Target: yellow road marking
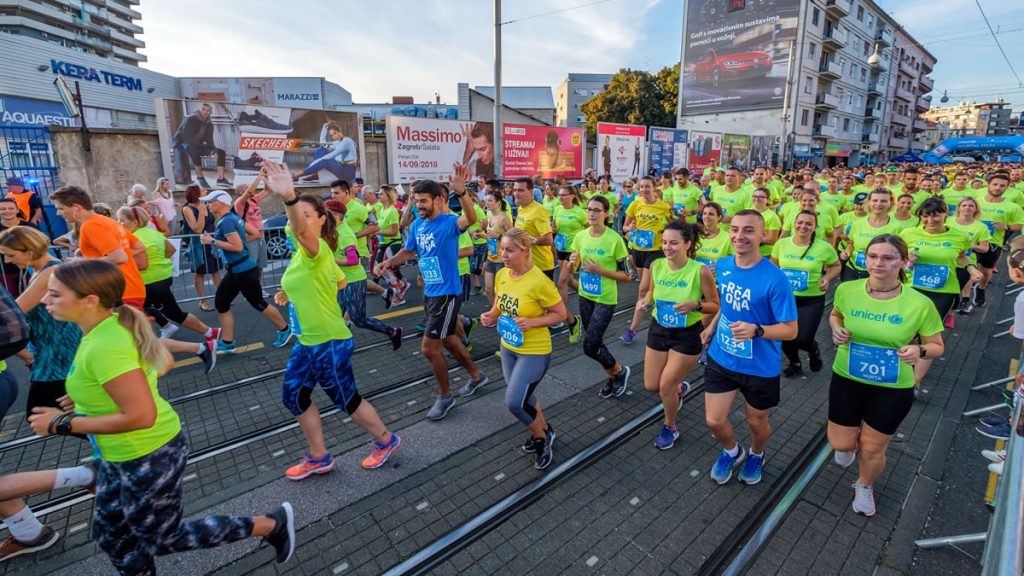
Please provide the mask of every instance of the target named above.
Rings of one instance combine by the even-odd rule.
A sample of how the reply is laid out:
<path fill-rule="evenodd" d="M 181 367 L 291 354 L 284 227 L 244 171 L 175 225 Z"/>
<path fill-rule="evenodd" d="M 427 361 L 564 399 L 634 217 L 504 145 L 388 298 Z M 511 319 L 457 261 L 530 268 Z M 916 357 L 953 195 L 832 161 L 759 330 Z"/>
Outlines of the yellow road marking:
<path fill-rule="evenodd" d="M 423 311 L 423 306 L 418 306 L 396 311 L 389 312 L 373 317 L 380 320 L 397 317 L 415 313 L 419 313 Z"/>
<path fill-rule="evenodd" d="M 249 344 L 237 347 L 236 350 L 236 354 L 239 354 L 261 349 L 265 346 L 261 341 L 257 343 Z M 183 367 L 201 363 L 201 359 L 197 356 L 191 356 L 191 357 L 175 362 L 174 368 Z M 225 355 L 221 355 L 222 358 Z"/>

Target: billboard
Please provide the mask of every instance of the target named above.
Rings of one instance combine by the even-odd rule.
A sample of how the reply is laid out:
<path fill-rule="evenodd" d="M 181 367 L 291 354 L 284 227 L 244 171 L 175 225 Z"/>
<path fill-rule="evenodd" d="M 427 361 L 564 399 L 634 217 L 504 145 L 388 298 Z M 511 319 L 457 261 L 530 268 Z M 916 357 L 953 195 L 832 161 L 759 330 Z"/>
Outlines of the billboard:
<path fill-rule="evenodd" d="M 751 143 L 751 137 L 748 135 L 728 134 L 723 134 L 722 145 L 723 166 L 731 167 L 735 167 L 745 171 L 749 165 L 749 155 Z"/>
<path fill-rule="evenodd" d="M 649 131 L 649 165 L 659 174 L 669 172 L 674 168 L 687 166 L 688 162 L 687 137 L 689 131 L 685 130 L 651 127 Z"/>
<path fill-rule="evenodd" d="M 750 151 L 750 166 L 753 168 L 772 165 L 773 151 L 774 147 L 775 137 L 771 136 L 751 136 Z"/>
<path fill-rule="evenodd" d="M 731 111 L 782 108 L 790 49 L 795 41 L 800 4 L 798 0 L 709 0 L 700 2 L 686 2 L 680 76 L 680 116 Z"/>
<path fill-rule="evenodd" d="M 689 167 L 690 173 L 701 174 L 705 168 L 709 167 L 712 158 L 721 161 L 722 135 L 717 133 L 712 133 L 691 131 L 689 135 Z"/>
<path fill-rule="evenodd" d="M 396 183 L 408 183 L 427 178 L 439 181 L 448 181 L 454 163 L 466 164 L 473 176 L 495 177 L 493 134 L 493 123 L 389 115 L 386 119 L 389 165 L 389 181 Z M 503 178 L 532 177 L 538 174 L 546 178 L 561 176 L 568 178 L 582 178 L 584 141 L 583 129 L 511 124 L 503 124 Z"/>
<path fill-rule="evenodd" d="M 613 181 L 619 182 L 629 177 L 644 175 L 643 168 L 646 164 L 644 158 L 646 151 L 646 140 L 647 128 L 642 126 L 598 122 L 597 127 L 597 144 L 595 148 L 595 160 L 594 165 L 600 175 L 610 175 Z"/>
<path fill-rule="evenodd" d="M 287 163 L 298 186 L 322 186 L 335 179 L 351 180 L 364 174 L 364 163 L 361 117 L 356 113 L 190 100 L 162 99 L 157 102 L 157 122 L 165 174 L 171 175 L 175 186 L 180 189 L 194 182 L 213 188 L 226 188 L 233 184 L 249 184 L 255 179 L 263 160 Z"/>
<path fill-rule="evenodd" d="M 246 78 L 205 77 L 201 78 L 179 78 L 179 85 L 182 98 L 222 102 L 236 102 L 264 106 L 294 106 L 311 109 L 324 109 L 322 79 L 313 77 L 303 78 Z"/>

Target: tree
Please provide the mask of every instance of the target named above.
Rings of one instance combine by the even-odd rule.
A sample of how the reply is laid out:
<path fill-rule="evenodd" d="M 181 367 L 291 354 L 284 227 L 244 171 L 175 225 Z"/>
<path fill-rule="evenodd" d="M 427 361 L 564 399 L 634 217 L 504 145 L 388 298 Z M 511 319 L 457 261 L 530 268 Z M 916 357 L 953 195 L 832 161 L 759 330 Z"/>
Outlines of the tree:
<path fill-rule="evenodd" d="M 645 71 L 622 69 L 612 77 L 607 89 L 597 95 L 581 106 L 581 111 L 587 116 L 585 127 L 588 139 L 592 141 L 596 139 L 596 123 L 601 122 L 610 122 L 649 126 L 675 127 L 678 94 L 679 64 L 672 67 L 665 67 L 655 75 Z"/>

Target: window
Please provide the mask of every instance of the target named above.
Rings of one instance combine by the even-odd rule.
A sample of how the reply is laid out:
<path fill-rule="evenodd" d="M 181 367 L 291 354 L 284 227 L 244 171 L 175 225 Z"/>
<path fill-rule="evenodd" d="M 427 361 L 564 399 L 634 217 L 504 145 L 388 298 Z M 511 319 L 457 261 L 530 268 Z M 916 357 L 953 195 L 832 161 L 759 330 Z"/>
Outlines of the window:
<path fill-rule="evenodd" d="M 867 27 L 870 29 L 874 28 L 875 18 L 873 14 L 868 14 L 867 17 Z"/>
<path fill-rule="evenodd" d="M 805 76 L 804 93 L 807 94 L 811 94 L 811 89 L 812 83 L 813 81 L 811 76 Z"/>
<path fill-rule="evenodd" d="M 864 8 L 863 6 L 859 6 L 857 7 L 856 18 L 857 20 L 863 22 L 864 20 L 865 13 Z"/>
<path fill-rule="evenodd" d="M 862 47 L 862 52 L 863 56 L 868 57 L 870 52 L 871 48 L 868 42 L 864 40 Z"/>
<path fill-rule="evenodd" d="M 843 131 L 845 132 L 849 132 L 850 126 L 850 119 L 848 118 L 844 118 L 843 121 Z"/>
<path fill-rule="evenodd" d="M 580 123 L 584 123 L 586 120 L 584 116 L 577 116 L 576 121 Z"/>
<path fill-rule="evenodd" d="M 812 43 L 809 43 L 808 55 L 810 58 L 814 58 L 816 54 L 817 46 L 815 43 L 811 42 Z"/>
<path fill-rule="evenodd" d="M 820 11 L 817 7 L 813 8 L 812 17 L 812 25 L 817 26 L 819 25 L 820 21 Z"/>
<path fill-rule="evenodd" d="M 867 72 L 866 68 L 862 67 L 861 66 L 860 73 L 860 78 L 861 82 L 866 82 L 867 78 Z"/>
<path fill-rule="evenodd" d="M 800 122 L 801 126 L 806 126 L 808 125 L 809 117 L 809 110 L 804 108 L 801 112 L 801 118 Z"/>

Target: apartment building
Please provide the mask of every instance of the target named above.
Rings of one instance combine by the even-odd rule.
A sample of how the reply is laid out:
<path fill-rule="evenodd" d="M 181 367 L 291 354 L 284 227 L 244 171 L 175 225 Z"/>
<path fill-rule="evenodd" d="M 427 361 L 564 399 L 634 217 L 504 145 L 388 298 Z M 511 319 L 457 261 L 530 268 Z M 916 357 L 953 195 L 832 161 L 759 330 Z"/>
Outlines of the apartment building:
<path fill-rule="evenodd" d="M 556 98 L 555 121 L 558 127 L 582 127 L 586 121 L 586 117 L 580 109 L 582 105 L 607 88 L 613 75 L 606 74 L 569 73 L 566 79 L 556 88 Z"/>
<path fill-rule="evenodd" d="M 132 7 L 139 5 L 139 0 L 0 0 L 0 32 L 47 41 L 80 52 L 135 65 L 148 59 L 138 51 L 146 45 L 138 37 L 144 29 L 134 22 L 141 19 L 141 14 Z"/>
<path fill-rule="evenodd" d="M 883 127 L 883 150 L 891 158 L 909 150 L 917 152 L 925 151 L 920 138 L 914 138 L 928 129 L 927 120 L 920 115 L 930 108 L 930 95 L 935 83 L 929 76 L 936 62 L 935 57 L 922 47 L 903 28 L 896 26 L 895 43 L 892 49 L 892 65 L 889 66 L 887 99 L 891 104 L 887 120 L 887 125 Z"/>

